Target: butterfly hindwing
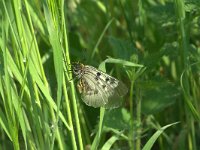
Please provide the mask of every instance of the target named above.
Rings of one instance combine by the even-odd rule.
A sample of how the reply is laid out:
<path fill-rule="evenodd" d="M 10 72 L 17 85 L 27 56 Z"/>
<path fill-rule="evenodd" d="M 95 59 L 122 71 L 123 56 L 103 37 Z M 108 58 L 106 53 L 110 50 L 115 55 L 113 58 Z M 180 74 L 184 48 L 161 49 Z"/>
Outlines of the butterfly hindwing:
<path fill-rule="evenodd" d="M 114 90 L 115 90 L 114 94 L 110 97 L 109 96 L 108 103 L 105 105 L 103 106 L 106 108 L 116 108 L 118 107 L 122 104 L 123 100 L 123 96 L 127 93 L 128 90 L 124 84 L 120 81 L 119 80 L 118 85 Z"/>

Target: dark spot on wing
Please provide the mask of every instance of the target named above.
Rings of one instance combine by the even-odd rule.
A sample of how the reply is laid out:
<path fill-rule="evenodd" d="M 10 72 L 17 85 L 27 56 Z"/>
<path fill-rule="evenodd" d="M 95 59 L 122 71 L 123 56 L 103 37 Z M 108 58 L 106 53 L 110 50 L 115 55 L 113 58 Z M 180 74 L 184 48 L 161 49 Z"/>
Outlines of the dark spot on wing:
<path fill-rule="evenodd" d="M 97 94 L 98 94 L 99 91 L 96 89 L 94 90 L 87 91 L 87 95 L 91 96 Z"/>
<path fill-rule="evenodd" d="M 87 95 L 91 96 L 93 93 L 92 91 L 87 91 Z"/>
<path fill-rule="evenodd" d="M 106 85 L 102 85 L 103 89 L 107 88 L 106 87 Z"/>
<path fill-rule="evenodd" d="M 98 72 L 96 74 L 95 80 L 98 80 L 101 74 L 102 73 Z"/>
<path fill-rule="evenodd" d="M 98 90 L 96 90 L 95 89 L 94 94 L 98 94 Z"/>
<path fill-rule="evenodd" d="M 108 76 L 107 78 L 106 76 L 106 82 L 110 81 L 109 80 Z"/>
<path fill-rule="evenodd" d="M 110 84 L 114 84 L 116 80 L 114 78 L 110 78 Z"/>
<path fill-rule="evenodd" d="M 99 77 L 101 75 L 100 71 L 99 73 L 98 71 L 96 75 Z"/>

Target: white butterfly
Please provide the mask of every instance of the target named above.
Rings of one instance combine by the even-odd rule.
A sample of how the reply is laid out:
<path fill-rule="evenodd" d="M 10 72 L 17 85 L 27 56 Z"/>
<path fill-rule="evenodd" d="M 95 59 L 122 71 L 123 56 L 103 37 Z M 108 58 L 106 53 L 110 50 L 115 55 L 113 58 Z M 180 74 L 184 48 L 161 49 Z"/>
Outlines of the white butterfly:
<path fill-rule="evenodd" d="M 80 63 L 73 63 L 72 65 L 72 69 L 74 74 L 79 80 L 77 84 L 77 87 L 81 95 L 82 100 L 89 106 L 96 107 L 114 108 L 119 107 L 122 103 L 123 102 L 122 98 L 128 91 L 127 87 L 120 81 L 109 75 L 93 67 L 88 65 L 84 65 Z"/>

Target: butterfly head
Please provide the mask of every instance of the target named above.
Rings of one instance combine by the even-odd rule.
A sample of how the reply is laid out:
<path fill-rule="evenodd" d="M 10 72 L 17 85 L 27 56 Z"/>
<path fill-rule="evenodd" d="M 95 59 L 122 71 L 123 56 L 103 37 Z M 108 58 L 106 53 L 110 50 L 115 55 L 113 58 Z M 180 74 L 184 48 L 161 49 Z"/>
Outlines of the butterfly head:
<path fill-rule="evenodd" d="M 84 65 L 78 62 L 74 62 L 76 63 L 72 63 L 72 70 L 75 76 L 80 77 L 83 75 L 84 71 L 83 68 L 84 70 Z"/>

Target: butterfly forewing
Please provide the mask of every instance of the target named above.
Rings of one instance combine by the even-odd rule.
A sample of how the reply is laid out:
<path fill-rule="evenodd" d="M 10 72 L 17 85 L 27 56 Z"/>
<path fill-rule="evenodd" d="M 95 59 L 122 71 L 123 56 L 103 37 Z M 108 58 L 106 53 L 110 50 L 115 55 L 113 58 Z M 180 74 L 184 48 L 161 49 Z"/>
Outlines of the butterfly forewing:
<path fill-rule="evenodd" d="M 81 77 L 78 83 L 78 85 L 79 92 L 81 93 L 81 97 L 82 99 L 87 105 L 95 107 L 100 107 L 102 106 L 106 108 L 112 108 L 119 107 L 123 101 L 122 98 L 127 92 L 128 91 L 126 87 L 122 82 L 107 74 L 91 66 L 86 65 L 82 67 L 81 76 L 79 72 L 77 76 Z"/>
<path fill-rule="evenodd" d="M 85 81 L 85 85 L 83 86 L 87 85 L 89 90 L 85 90 L 85 91 L 81 93 L 81 97 L 82 99 L 87 105 L 95 107 L 99 107 L 105 105 L 107 103 L 108 99 L 107 95 L 104 94 L 99 86 L 96 85 L 93 79 L 89 75 L 85 74 L 81 80 L 84 80 Z"/>

